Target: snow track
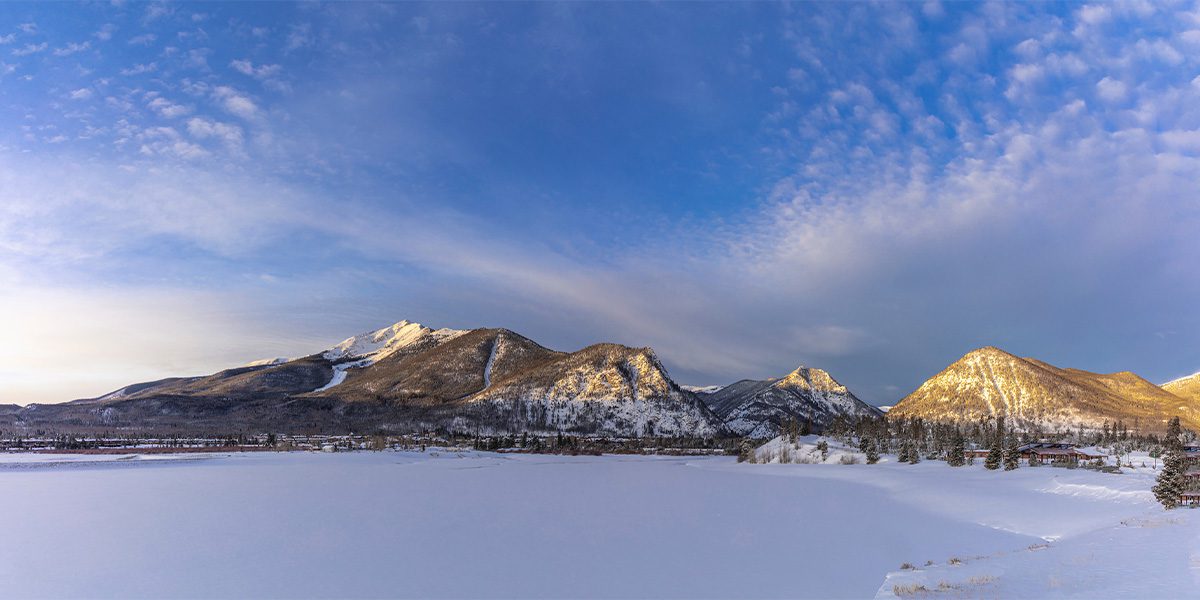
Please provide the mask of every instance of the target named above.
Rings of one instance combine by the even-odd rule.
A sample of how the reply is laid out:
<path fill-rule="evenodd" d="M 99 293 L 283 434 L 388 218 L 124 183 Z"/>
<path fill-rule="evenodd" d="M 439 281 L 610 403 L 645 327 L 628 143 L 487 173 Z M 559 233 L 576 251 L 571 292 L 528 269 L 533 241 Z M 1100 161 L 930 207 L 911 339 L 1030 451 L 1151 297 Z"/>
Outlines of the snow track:
<path fill-rule="evenodd" d="M 313 393 L 322 392 L 330 389 L 344 382 L 348 375 L 347 371 L 352 368 L 362 367 L 374 363 L 373 359 L 365 359 L 357 361 L 338 364 L 333 366 L 333 374 L 329 383 L 313 391 Z"/>
<path fill-rule="evenodd" d="M 485 366 L 484 375 L 484 390 L 488 389 L 491 385 L 491 376 L 495 359 L 497 354 L 497 350 L 500 343 L 500 339 L 498 335 L 494 341 L 493 341 L 488 359 Z"/>

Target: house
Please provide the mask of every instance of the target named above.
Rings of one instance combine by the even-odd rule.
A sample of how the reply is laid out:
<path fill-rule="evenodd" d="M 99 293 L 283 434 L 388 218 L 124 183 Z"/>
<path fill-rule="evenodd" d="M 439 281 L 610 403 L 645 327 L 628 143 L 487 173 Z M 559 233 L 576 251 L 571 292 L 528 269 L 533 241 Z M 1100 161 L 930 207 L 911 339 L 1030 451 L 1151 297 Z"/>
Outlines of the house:
<path fill-rule="evenodd" d="M 1059 442 L 1035 442 L 1025 444 L 1019 447 L 1018 451 L 1023 459 L 1028 460 L 1032 457 L 1036 456 L 1039 462 L 1055 464 L 1077 464 L 1083 461 L 1095 461 L 1104 459 L 1108 456 L 1093 449 L 1079 449 L 1075 444 Z"/>
<path fill-rule="evenodd" d="M 1195 489 L 1200 488 L 1200 469 L 1196 468 L 1193 468 L 1185 471 L 1184 476 L 1185 486 L 1189 489 Z"/>
<path fill-rule="evenodd" d="M 1200 465 L 1200 446 L 1196 446 L 1183 446 L 1183 455 L 1188 465 Z"/>

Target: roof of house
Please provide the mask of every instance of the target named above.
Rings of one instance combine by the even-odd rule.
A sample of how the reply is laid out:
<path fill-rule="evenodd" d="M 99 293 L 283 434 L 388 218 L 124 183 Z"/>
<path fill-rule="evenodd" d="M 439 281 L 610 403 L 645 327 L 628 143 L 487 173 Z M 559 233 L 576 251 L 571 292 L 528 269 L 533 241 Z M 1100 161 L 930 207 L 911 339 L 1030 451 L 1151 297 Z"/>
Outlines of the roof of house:
<path fill-rule="evenodd" d="M 1070 443 L 1052 442 L 1033 442 L 1031 443 L 1027 443 L 1017 448 L 1021 452 L 1026 452 L 1038 449 L 1071 449 L 1075 448 L 1075 445 Z"/>

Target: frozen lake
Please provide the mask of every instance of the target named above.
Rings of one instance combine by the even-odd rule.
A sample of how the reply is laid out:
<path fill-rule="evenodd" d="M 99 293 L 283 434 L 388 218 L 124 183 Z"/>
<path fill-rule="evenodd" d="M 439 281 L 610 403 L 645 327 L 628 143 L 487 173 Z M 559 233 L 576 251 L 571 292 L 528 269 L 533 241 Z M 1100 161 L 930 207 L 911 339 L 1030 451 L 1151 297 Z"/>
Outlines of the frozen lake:
<path fill-rule="evenodd" d="M 888 596 L 895 585 L 954 585 L 945 596 L 1110 596 L 1125 588 L 1141 596 L 1197 590 L 1197 522 L 1191 511 L 1162 512 L 1148 497 L 1149 475 L 1110 475 L 1045 467 L 998 474 L 975 467 L 951 469 L 943 463 L 859 465 L 737 465 L 732 458 L 574 457 L 529 455 L 364 452 L 347 454 L 265 453 L 171 457 L 61 457 L 0 454 L 0 596 L 8 597 L 855 597 Z M 1117 588 L 1100 569 L 1139 573 Z M 905 561 L 921 569 L 900 570 Z"/>

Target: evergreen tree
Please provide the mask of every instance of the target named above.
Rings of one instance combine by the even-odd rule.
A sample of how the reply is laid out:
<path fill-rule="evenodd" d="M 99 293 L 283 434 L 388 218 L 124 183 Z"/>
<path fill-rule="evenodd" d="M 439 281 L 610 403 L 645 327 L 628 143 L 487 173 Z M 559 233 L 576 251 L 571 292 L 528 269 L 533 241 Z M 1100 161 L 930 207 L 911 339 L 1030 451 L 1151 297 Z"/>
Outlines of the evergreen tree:
<path fill-rule="evenodd" d="M 1000 468 L 1002 460 L 1002 456 L 1001 445 L 997 439 L 990 449 L 985 460 L 984 466 L 989 470 L 996 470 Z"/>
<path fill-rule="evenodd" d="M 1166 452 L 1164 459 L 1164 465 L 1152 490 L 1156 498 L 1165 508 L 1170 509 L 1177 507 L 1181 499 L 1181 495 L 1185 490 L 1184 470 L 1187 464 L 1183 454 L 1183 446 L 1180 438 L 1181 432 L 1179 418 L 1174 416 L 1169 423 L 1167 434 L 1163 441 Z"/>
<path fill-rule="evenodd" d="M 952 439 L 950 449 L 947 455 L 947 462 L 950 466 L 957 467 L 963 466 L 966 462 L 965 457 L 965 442 L 963 436 L 956 430 Z"/>
<path fill-rule="evenodd" d="M 756 449 L 753 443 L 747 439 L 743 439 L 740 444 L 738 455 L 737 462 L 756 462 Z"/>
<path fill-rule="evenodd" d="M 866 450 L 865 451 L 867 464 L 875 464 L 879 461 L 880 457 L 878 445 L 872 441 L 868 441 Z"/>
<path fill-rule="evenodd" d="M 1009 471 L 1017 469 L 1019 466 L 1020 453 L 1019 455 L 1017 440 L 1015 436 L 1009 436 L 1004 455 L 1004 470 Z"/>
<path fill-rule="evenodd" d="M 985 462 L 985 467 L 989 470 L 996 470 L 1000 468 L 1003 457 L 1003 449 L 1005 437 L 1004 416 L 999 416 L 997 420 L 995 435 Z"/>
<path fill-rule="evenodd" d="M 910 446 L 909 459 L 909 464 L 916 464 L 921 461 L 920 454 L 919 450 L 915 443 Z"/>
<path fill-rule="evenodd" d="M 1037 454 L 1031 451 L 1028 461 L 1028 465 L 1031 467 L 1035 467 L 1040 466 L 1041 462 Z"/>

